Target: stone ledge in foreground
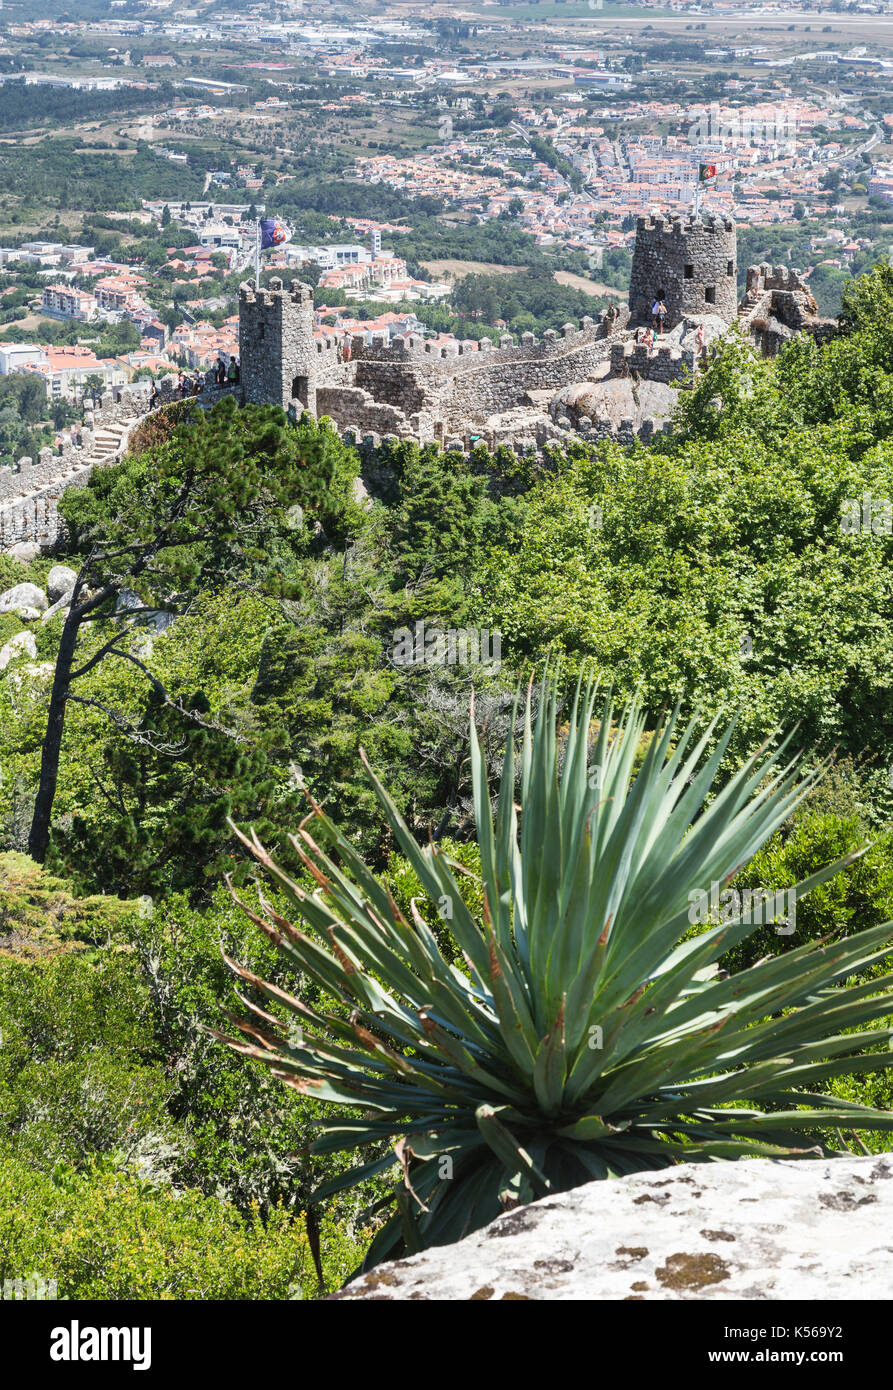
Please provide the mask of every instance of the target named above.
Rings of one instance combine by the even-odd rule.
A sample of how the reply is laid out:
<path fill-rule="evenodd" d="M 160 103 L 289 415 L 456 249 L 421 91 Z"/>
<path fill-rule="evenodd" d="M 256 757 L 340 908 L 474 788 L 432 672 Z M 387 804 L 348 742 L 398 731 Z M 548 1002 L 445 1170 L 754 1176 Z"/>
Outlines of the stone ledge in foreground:
<path fill-rule="evenodd" d="M 594 1182 L 507 1213 L 461 1242 L 380 1266 L 349 1284 L 334 1299 L 443 1300 L 693 1300 L 888 1299 L 893 1291 L 893 1154 L 863 1157 L 782 1161 L 758 1160 L 691 1165 L 610 1181 Z"/>

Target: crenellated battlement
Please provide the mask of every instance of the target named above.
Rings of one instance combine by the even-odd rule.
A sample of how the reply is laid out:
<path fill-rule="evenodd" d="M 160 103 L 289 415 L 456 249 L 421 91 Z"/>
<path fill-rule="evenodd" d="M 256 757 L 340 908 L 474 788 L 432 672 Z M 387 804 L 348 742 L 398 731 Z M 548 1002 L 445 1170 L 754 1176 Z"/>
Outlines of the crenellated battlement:
<path fill-rule="evenodd" d="M 609 337 L 613 323 L 603 311 L 597 318 L 586 316 L 577 323 L 565 323 L 560 331 L 546 330 L 540 339 L 530 332 L 523 333 L 517 343 L 511 334 L 503 334 L 496 345 L 488 338 L 441 343 L 416 335 L 391 341 L 385 332 L 373 335 L 370 342 L 363 333 L 352 336 L 352 359 L 400 364 L 409 362 L 446 364 L 458 371 L 510 362 L 527 361 L 537 357 L 544 359 L 561 356 L 570 349 L 578 348 Z"/>
<path fill-rule="evenodd" d="M 86 486 L 95 468 L 115 462 L 127 452 L 132 434 L 149 413 L 150 382 L 140 382 L 102 393 L 92 408 L 85 409 L 80 429 L 75 436 L 66 435 L 58 448 L 44 447 L 35 460 L 25 455 L 11 465 L 0 466 L 0 550 L 22 540 L 36 541 L 46 547 L 52 546 L 59 536 L 61 524 L 57 509 L 58 500 L 67 488 Z M 170 374 L 158 383 L 158 405 L 167 405 L 180 400 L 176 376 Z M 207 387 L 200 403 L 209 404 L 239 388 Z"/>
<path fill-rule="evenodd" d="M 731 220 L 714 215 L 666 218 L 656 214 L 639 220 L 629 309 L 588 316 L 537 336 L 525 332 L 517 342 L 508 332 L 498 339 L 433 341 L 420 332 L 392 339 L 388 332 L 317 333 L 311 287 L 295 280 L 287 290 L 277 277 L 264 289 L 249 280 L 240 287 L 240 344 L 244 400 L 276 403 L 293 413 L 303 409 L 329 416 L 340 429 L 350 425 L 445 441 L 469 431 L 524 429 L 524 417 L 541 413 L 554 395 L 575 382 L 604 379 L 613 372 L 665 384 L 679 382 L 696 371 L 697 353 L 664 344 L 656 353 L 624 342 L 630 322 L 646 321 L 654 298 L 665 300 L 670 314 L 664 328 L 671 329 L 684 318 L 715 315 L 731 323 L 737 310 L 736 230 Z"/>
<path fill-rule="evenodd" d="M 675 381 L 682 381 L 693 376 L 698 364 L 698 354 L 694 349 L 674 347 L 664 345 L 651 350 L 645 343 L 617 342 L 612 345 L 610 355 L 611 372 L 614 376 L 637 374 L 641 379 L 667 383 Z"/>
<path fill-rule="evenodd" d="M 296 305 L 313 304 L 313 294 L 312 287 L 295 279 L 286 291 L 281 279 L 274 277 L 267 288 L 259 287 L 254 279 L 241 283 L 239 292 L 240 303 L 253 304 L 264 307 L 273 307 L 285 297 Z"/>
<path fill-rule="evenodd" d="M 691 213 L 686 218 L 676 214 L 669 216 L 658 214 L 641 215 L 637 220 L 637 235 L 659 232 L 680 236 L 694 233 L 701 234 L 724 234 L 733 233 L 736 229 L 733 221 L 713 213 L 698 215 Z"/>
<path fill-rule="evenodd" d="M 275 403 L 286 409 L 315 411 L 315 399 L 317 354 L 312 287 L 295 279 L 286 291 L 280 278 L 273 278 L 268 288 L 260 288 L 253 279 L 243 283 L 239 292 L 240 360 L 243 392 L 246 400 L 252 403 Z"/>

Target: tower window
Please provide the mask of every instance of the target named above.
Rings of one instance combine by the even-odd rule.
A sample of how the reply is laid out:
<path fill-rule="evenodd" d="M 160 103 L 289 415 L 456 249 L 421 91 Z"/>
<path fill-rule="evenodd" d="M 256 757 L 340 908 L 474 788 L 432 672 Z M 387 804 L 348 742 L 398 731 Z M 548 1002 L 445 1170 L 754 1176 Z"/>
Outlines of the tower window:
<path fill-rule="evenodd" d="M 259 339 L 262 340 L 265 338 L 265 325 L 260 323 L 259 328 Z"/>
<path fill-rule="evenodd" d="M 716 294 L 715 287 L 705 287 L 705 301 L 710 304 L 716 304 Z"/>
<path fill-rule="evenodd" d="M 735 266 L 733 261 L 729 260 L 727 264 L 727 274 L 729 277 L 733 277 L 735 273 Z"/>
<path fill-rule="evenodd" d="M 309 380 L 307 376 L 294 376 L 292 386 L 292 400 L 300 401 L 302 405 L 307 406 L 308 402 L 308 390 Z"/>
<path fill-rule="evenodd" d="M 684 267 L 684 278 L 691 281 L 694 277 L 694 268 L 693 264 L 686 264 Z"/>

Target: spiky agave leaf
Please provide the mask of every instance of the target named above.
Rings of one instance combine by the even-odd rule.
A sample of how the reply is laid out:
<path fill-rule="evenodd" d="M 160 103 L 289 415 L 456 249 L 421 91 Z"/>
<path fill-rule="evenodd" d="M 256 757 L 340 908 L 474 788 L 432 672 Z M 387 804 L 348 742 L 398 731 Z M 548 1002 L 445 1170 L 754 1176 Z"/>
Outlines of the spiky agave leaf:
<path fill-rule="evenodd" d="M 277 865 L 255 836 L 235 832 L 295 908 L 300 928 L 263 903 L 263 916 L 245 909 L 296 968 L 341 1007 L 312 1007 L 228 962 L 255 991 L 302 1022 L 302 1039 L 289 1042 L 275 1015 L 244 999 L 254 1019 L 239 1024 L 246 1040 L 223 1039 L 298 1090 L 340 1106 L 314 1150 L 333 1153 L 385 1142 L 393 1151 L 348 1171 L 316 1191 L 318 1200 L 399 1164 L 394 1217 L 378 1232 L 366 1265 L 399 1252 L 456 1240 L 513 1205 L 587 1181 L 688 1161 L 830 1152 L 815 1137 L 835 1127 L 892 1129 L 893 1115 L 808 1091 L 832 1076 L 893 1066 L 889 1027 L 849 1032 L 893 1013 L 890 975 L 846 985 L 893 954 L 893 926 L 886 924 L 845 939 L 804 944 L 729 977 L 716 969 L 718 958 L 761 926 L 742 915 L 691 931 L 690 895 L 727 884 L 791 813 L 825 769 L 802 773 L 785 740 L 773 753 L 762 749 L 711 795 L 733 728 L 714 740 L 715 724 L 696 739 L 694 721 L 680 729 L 678 709 L 641 753 L 646 716 L 635 700 L 615 723 L 611 699 L 605 700 L 592 744 L 595 687 L 578 685 L 561 758 L 556 682 L 545 677 L 534 727 L 525 708 L 520 754 L 520 818 L 513 730 L 508 738 L 495 818 L 473 717 L 471 760 L 485 921 L 475 920 L 449 859 L 435 844 L 419 847 L 384 787 L 366 765 L 385 818 L 431 901 L 440 905 L 467 970 L 454 967 L 415 905 L 409 922 L 348 840 L 317 805 L 291 839 L 316 886 L 310 893 Z M 821 870 L 795 889 L 798 898 L 858 857 L 857 852 Z"/>

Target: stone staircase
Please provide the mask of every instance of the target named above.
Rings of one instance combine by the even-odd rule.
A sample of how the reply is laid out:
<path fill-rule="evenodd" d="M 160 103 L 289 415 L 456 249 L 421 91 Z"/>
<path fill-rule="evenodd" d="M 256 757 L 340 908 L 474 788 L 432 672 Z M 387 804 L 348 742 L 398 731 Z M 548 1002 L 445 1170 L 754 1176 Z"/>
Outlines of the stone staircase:
<path fill-rule="evenodd" d="M 95 465 L 106 464 L 116 460 L 122 452 L 125 444 L 125 437 L 129 432 L 127 427 L 122 424 L 96 428 L 94 435 L 93 446 L 90 452 L 90 464 Z"/>

